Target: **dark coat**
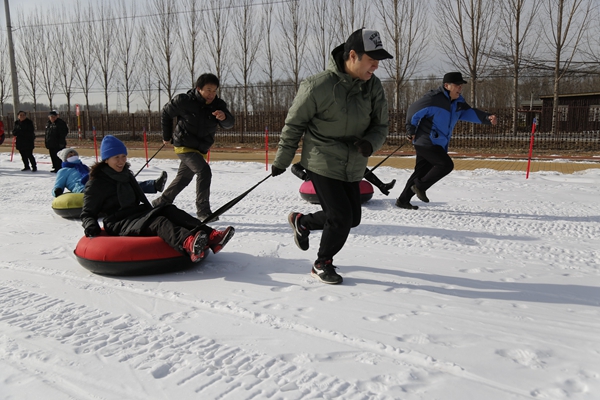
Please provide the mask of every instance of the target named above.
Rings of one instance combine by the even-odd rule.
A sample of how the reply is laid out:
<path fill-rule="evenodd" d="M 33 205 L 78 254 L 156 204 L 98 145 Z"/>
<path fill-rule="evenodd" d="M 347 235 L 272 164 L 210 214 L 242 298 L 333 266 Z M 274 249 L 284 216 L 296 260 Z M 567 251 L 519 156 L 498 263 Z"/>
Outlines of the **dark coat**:
<path fill-rule="evenodd" d="M 135 204 L 126 207 L 122 207 L 119 200 L 118 187 L 118 182 L 104 172 L 110 166 L 104 165 L 92 171 L 90 178 L 85 187 L 81 218 L 84 229 L 94 225 L 98 225 L 98 217 L 104 217 L 103 224 L 106 231 L 109 235 L 120 236 L 139 236 L 142 230 L 150 224 L 154 218 L 156 213 L 160 213 L 161 207 L 153 208 L 140 187 L 131 171 L 126 167 L 129 177 L 129 183 L 135 194 Z"/>
<path fill-rule="evenodd" d="M 62 149 L 66 147 L 66 139 L 69 132 L 68 126 L 64 120 L 57 118 L 54 124 L 49 120 L 46 125 L 45 132 L 45 147 L 48 149 Z"/>
<path fill-rule="evenodd" d="M 164 106 L 161 121 L 164 141 L 173 141 L 173 145 L 177 147 L 186 147 L 195 149 L 206 154 L 214 142 L 215 133 L 218 126 L 225 129 L 231 129 L 236 121 L 227 108 L 227 104 L 221 99 L 217 97 L 208 105 L 202 96 L 194 88 L 186 93 L 177 95 Z M 212 113 L 218 110 L 222 111 L 226 114 L 226 119 L 222 121 L 218 121 Z M 177 123 L 173 131 L 173 118 L 177 118 Z"/>
<path fill-rule="evenodd" d="M 16 120 L 12 132 L 16 139 L 16 146 L 17 150 L 22 151 L 32 151 L 34 148 L 35 136 L 34 125 L 32 121 L 28 118 L 22 121 Z"/>

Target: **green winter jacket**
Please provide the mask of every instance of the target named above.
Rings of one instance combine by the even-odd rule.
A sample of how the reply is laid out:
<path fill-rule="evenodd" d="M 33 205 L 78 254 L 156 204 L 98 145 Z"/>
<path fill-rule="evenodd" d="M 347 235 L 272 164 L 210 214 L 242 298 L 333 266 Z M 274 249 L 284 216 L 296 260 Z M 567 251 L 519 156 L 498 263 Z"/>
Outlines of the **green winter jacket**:
<path fill-rule="evenodd" d="M 304 135 L 301 158 L 301 165 L 308 170 L 323 176 L 347 182 L 362 181 L 368 158 L 361 155 L 354 143 L 361 138 L 370 141 L 374 152 L 381 148 L 388 134 L 388 107 L 381 81 L 374 75 L 367 81 L 351 78 L 344 70 L 344 62 L 342 56 L 344 46 L 340 45 L 332 51 L 327 70 L 305 79 L 302 83 L 286 118 L 273 165 L 282 169 L 287 168 L 292 162 L 300 141 Z"/>

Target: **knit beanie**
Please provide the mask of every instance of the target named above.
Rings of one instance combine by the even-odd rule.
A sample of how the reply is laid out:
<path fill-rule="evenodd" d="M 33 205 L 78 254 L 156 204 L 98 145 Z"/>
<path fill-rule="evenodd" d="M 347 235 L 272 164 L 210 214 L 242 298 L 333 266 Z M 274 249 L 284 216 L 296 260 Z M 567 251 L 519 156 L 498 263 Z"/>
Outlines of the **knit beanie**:
<path fill-rule="evenodd" d="M 117 138 L 111 135 L 108 135 L 103 138 L 101 145 L 101 157 L 102 161 L 106 160 L 111 157 L 118 155 L 123 154 L 127 155 L 127 149 L 123 142 Z"/>
<path fill-rule="evenodd" d="M 57 154 L 60 159 L 65 162 L 67 161 L 67 156 L 70 152 L 74 152 L 77 156 L 79 155 L 77 151 L 75 149 L 71 148 L 67 148 L 60 150 Z"/>

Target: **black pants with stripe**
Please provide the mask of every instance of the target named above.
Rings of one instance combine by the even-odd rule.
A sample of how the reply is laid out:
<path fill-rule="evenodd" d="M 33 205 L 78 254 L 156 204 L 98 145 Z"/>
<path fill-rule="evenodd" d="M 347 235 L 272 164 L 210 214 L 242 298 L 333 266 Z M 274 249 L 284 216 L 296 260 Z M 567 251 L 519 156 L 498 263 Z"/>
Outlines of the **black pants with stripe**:
<path fill-rule="evenodd" d="M 416 163 L 414 171 L 408 180 L 404 189 L 399 198 L 399 202 L 404 203 L 408 203 L 415 194 L 411 189 L 414 184 L 419 189 L 423 191 L 427 190 L 437 182 L 450 173 L 454 169 L 454 164 L 451 158 L 443 147 L 435 145 L 431 146 L 415 146 L 416 154 Z"/>

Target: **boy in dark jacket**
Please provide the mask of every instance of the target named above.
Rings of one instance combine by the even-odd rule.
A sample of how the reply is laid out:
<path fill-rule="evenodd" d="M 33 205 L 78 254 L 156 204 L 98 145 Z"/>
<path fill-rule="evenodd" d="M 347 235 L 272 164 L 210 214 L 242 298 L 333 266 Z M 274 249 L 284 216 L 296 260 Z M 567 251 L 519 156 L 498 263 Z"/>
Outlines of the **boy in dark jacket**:
<path fill-rule="evenodd" d="M 165 144 L 173 142 L 175 152 L 181 161 L 177 174 L 175 178 L 161 196 L 153 201 L 153 206 L 158 206 L 173 203 L 176 197 L 192 180 L 196 174 L 196 201 L 197 215 L 200 220 L 205 220 L 211 213 L 209 198 L 212 175 L 210 167 L 205 159 L 207 154 L 215 139 L 215 133 L 218 126 L 225 129 L 229 129 L 233 127 L 235 121 L 233 116 L 227 108 L 227 104 L 216 95 L 219 85 L 219 78 L 212 74 L 203 74 L 198 78 L 195 88 L 184 94 L 178 94 L 163 107 L 162 121 L 163 140 Z M 173 118 L 177 118 L 176 130 L 173 130 Z"/>
<path fill-rule="evenodd" d="M 48 116 L 49 120 L 46 125 L 45 134 L 45 145 L 49 152 L 51 159 L 53 168 L 50 172 L 57 173 L 60 169 L 63 161 L 58 157 L 57 153 L 66 147 L 66 140 L 69 130 L 65 121 L 59 118 L 59 113 L 55 110 L 50 111 Z"/>
<path fill-rule="evenodd" d="M 37 164 L 33 153 L 35 138 L 34 124 L 30 119 L 26 117 L 26 111 L 18 111 L 18 118 L 15 123 L 12 133 L 16 138 L 16 148 L 20 153 L 24 166 L 23 171 L 37 171 Z"/>

